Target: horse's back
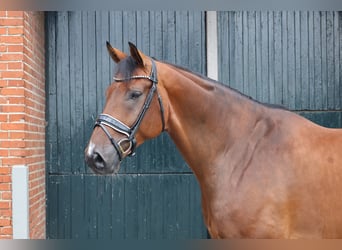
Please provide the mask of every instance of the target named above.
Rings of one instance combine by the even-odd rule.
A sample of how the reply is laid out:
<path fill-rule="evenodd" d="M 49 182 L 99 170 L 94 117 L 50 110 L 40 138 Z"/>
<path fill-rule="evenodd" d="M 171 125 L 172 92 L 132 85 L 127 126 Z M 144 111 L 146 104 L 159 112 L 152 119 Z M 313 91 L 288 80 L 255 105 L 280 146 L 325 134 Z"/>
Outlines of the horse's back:
<path fill-rule="evenodd" d="M 342 130 L 324 128 L 292 113 L 285 111 L 279 117 L 273 116 L 271 131 L 265 133 L 265 137 L 259 141 L 250 158 L 248 167 L 242 169 L 242 175 L 237 171 L 227 179 L 227 185 L 222 187 L 222 198 L 218 203 L 222 207 L 216 207 L 216 211 L 225 211 L 223 215 L 216 214 L 216 218 L 210 218 L 215 229 L 213 235 L 220 237 L 277 238 L 342 238 Z M 226 202 L 222 201 L 226 197 Z"/>
<path fill-rule="evenodd" d="M 288 149 L 287 162 L 283 166 L 286 178 L 287 208 L 289 228 L 289 237 L 326 238 L 342 238 L 342 129 L 331 129 L 320 126 L 295 115 L 292 119 L 288 120 L 288 126 L 293 126 L 292 131 L 289 135 L 288 145 L 294 148 Z"/>

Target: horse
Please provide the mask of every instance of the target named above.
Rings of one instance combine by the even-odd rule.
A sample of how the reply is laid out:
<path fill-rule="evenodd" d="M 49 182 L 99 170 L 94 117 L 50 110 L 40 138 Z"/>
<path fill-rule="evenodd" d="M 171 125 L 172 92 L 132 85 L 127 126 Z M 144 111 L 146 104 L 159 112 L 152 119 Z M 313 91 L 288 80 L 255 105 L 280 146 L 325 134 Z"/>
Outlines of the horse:
<path fill-rule="evenodd" d="M 156 60 L 142 53 L 133 43 L 129 43 L 130 55 L 112 47 L 107 41 L 107 48 L 110 56 L 118 66 L 112 83 L 106 91 L 106 100 L 103 111 L 96 120 L 94 128 L 85 151 L 85 161 L 96 174 L 116 174 L 119 170 L 121 161 L 126 157 L 134 154 L 136 147 L 148 140 L 156 137 L 164 131 L 168 133 L 194 174 L 200 186 L 203 218 L 210 235 L 213 239 L 228 238 L 342 238 L 342 130 L 322 127 L 288 110 L 256 101 L 243 94 L 216 81 L 176 65 Z"/>

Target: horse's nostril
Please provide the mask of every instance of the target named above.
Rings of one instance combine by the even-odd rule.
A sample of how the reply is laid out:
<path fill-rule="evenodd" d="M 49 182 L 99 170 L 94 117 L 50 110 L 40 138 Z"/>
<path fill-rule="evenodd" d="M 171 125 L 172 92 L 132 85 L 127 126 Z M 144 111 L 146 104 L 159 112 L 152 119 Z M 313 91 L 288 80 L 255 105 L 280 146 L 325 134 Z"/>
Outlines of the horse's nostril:
<path fill-rule="evenodd" d="M 105 162 L 101 155 L 99 153 L 95 152 L 93 155 L 93 161 L 95 165 L 96 168 L 100 169 L 105 168 Z"/>
<path fill-rule="evenodd" d="M 88 151 L 86 155 L 86 161 L 87 163 L 91 168 L 101 170 L 106 168 L 106 164 L 104 159 L 101 155 L 100 153 L 92 151 L 93 152 Z"/>

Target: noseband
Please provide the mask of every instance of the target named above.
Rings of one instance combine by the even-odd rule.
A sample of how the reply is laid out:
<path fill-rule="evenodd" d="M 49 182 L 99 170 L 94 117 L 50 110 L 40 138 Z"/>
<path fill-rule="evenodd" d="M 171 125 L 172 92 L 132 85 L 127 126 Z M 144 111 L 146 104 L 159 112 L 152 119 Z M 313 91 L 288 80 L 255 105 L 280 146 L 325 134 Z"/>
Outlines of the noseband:
<path fill-rule="evenodd" d="M 128 81 L 134 79 L 147 79 L 151 81 L 152 85 L 146 98 L 143 106 L 134 124 L 130 127 L 125 124 L 119 120 L 107 114 L 100 114 L 96 120 L 94 128 L 98 126 L 102 129 L 114 147 L 118 154 L 120 161 L 127 156 L 134 155 L 134 151 L 136 147 L 136 140 L 135 136 L 138 129 L 146 113 L 149 108 L 153 98 L 155 92 L 157 92 L 158 100 L 160 107 L 161 116 L 162 124 L 162 132 L 165 130 L 164 110 L 161 97 L 157 90 L 157 85 L 158 81 L 157 76 L 157 69 L 154 60 L 151 59 L 152 65 L 151 72 L 149 76 L 145 75 L 141 75 L 133 76 L 126 78 L 113 78 L 115 82 L 123 82 Z M 107 129 L 108 127 L 128 137 L 122 139 L 117 142 L 110 134 Z M 126 150 L 124 145 L 124 143 L 130 143 Z"/>

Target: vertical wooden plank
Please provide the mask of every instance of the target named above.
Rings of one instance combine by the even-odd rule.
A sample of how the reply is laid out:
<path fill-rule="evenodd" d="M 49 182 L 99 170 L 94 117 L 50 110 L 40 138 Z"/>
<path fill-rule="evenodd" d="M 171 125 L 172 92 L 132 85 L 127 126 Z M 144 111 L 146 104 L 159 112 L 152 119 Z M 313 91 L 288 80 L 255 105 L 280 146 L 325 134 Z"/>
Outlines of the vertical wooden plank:
<path fill-rule="evenodd" d="M 256 42 L 255 44 L 256 38 L 256 12 L 254 11 L 249 11 L 251 12 L 247 12 L 247 23 L 248 33 L 247 31 L 248 37 L 247 36 L 248 42 L 248 47 L 247 51 L 248 57 L 246 72 L 247 76 L 248 92 L 247 90 L 248 95 L 255 99 L 257 95 L 257 83 L 256 78 L 257 80 L 256 71 L 256 60 L 257 62 L 256 55 Z"/>
<path fill-rule="evenodd" d="M 111 11 L 109 14 L 109 41 L 112 45 L 114 47 L 119 49 L 123 51 L 124 47 L 128 45 L 127 44 L 123 44 L 123 28 L 122 30 L 123 24 L 123 12 L 121 11 Z M 113 69 L 115 64 L 111 59 L 111 69 Z M 113 71 L 112 74 L 113 76 Z"/>
<path fill-rule="evenodd" d="M 136 14 L 137 35 L 137 44 L 136 44 L 141 51 L 148 55 L 150 54 L 150 31 L 149 12 L 147 11 L 137 11 Z"/>
<path fill-rule="evenodd" d="M 335 109 L 336 103 L 334 92 L 334 77 L 336 65 L 335 67 L 334 62 L 334 17 L 333 19 L 334 12 L 326 12 L 326 55 L 327 65 L 326 69 L 325 69 L 327 73 L 326 77 L 327 99 L 327 110 Z"/>
<path fill-rule="evenodd" d="M 269 40 L 269 27 L 268 25 L 269 21 L 269 16 L 268 12 L 262 12 L 261 15 L 261 63 L 260 67 L 262 67 L 261 78 L 262 83 L 261 88 L 261 92 L 262 96 L 260 100 L 263 102 L 269 103 L 270 101 L 270 93 L 269 89 L 270 81 L 270 77 L 269 67 L 270 63 L 269 59 L 270 59 L 269 49 L 270 45 Z"/>
<path fill-rule="evenodd" d="M 82 75 L 84 93 L 83 98 L 83 108 L 84 116 L 83 120 L 84 126 L 84 136 L 86 141 L 89 140 L 98 113 L 97 100 L 97 96 L 99 91 L 97 86 L 96 73 L 96 52 L 95 27 L 96 25 L 95 12 L 82 12 L 82 61 L 83 77 Z M 88 173 L 92 173 L 90 169 L 86 165 L 84 172 Z"/>
<path fill-rule="evenodd" d="M 127 53 L 129 52 L 128 45 L 127 47 L 128 42 L 132 42 L 136 44 L 137 40 L 137 35 L 136 37 L 137 32 L 136 15 L 137 14 L 133 11 L 123 11 L 123 24 L 122 28 L 123 32 L 123 50 Z"/>
<path fill-rule="evenodd" d="M 59 210 L 58 208 L 57 217 L 59 222 L 58 228 L 57 226 L 58 231 L 57 232 L 58 238 L 69 239 L 71 239 L 71 219 L 72 215 L 71 210 L 71 195 L 70 197 L 71 189 L 71 181 L 70 176 L 64 175 L 57 178 L 56 177 L 57 182 L 59 182 L 57 194 Z"/>
<path fill-rule="evenodd" d="M 235 54 L 231 54 L 231 47 L 234 46 L 230 44 L 229 39 L 232 39 L 231 36 L 234 36 L 234 30 L 227 28 L 232 25 L 229 20 L 230 12 L 217 11 L 217 32 L 218 36 L 217 40 L 218 48 L 217 47 L 218 55 L 218 80 L 223 83 L 229 85 L 231 82 L 231 75 L 234 74 L 234 70 L 231 70 L 229 61 L 235 58 Z M 210 37 L 207 38 L 210 39 Z"/>
<path fill-rule="evenodd" d="M 151 239 L 151 233 L 154 229 L 153 225 L 151 223 L 151 217 L 154 216 L 151 212 L 150 208 L 152 203 L 158 201 L 153 201 L 151 198 L 151 194 L 153 191 L 151 187 L 151 182 L 153 181 L 154 177 L 154 176 L 145 174 L 147 175 L 138 175 L 138 205 L 139 203 L 138 210 L 138 223 L 139 227 L 138 232 L 138 239 Z"/>
<path fill-rule="evenodd" d="M 336 100 L 336 104 L 335 108 L 337 109 L 341 109 L 342 97 L 342 90 L 341 86 L 342 82 L 342 76 L 341 72 L 342 68 L 342 57 L 341 53 L 342 49 L 342 12 L 334 12 L 334 45 L 335 43 L 334 50 L 334 65 L 335 67 L 334 82 L 339 84 L 335 84 L 334 95 L 334 99 Z"/>
<path fill-rule="evenodd" d="M 284 30 L 285 33 L 287 33 L 287 38 L 284 37 L 284 42 L 286 39 L 286 45 L 283 49 L 287 57 L 287 60 L 284 60 L 284 66 L 283 75 L 284 83 L 287 87 L 285 91 L 287 91 L 287 96 L 285 104 L 288 108 L 292 109 L 296 109 L 296 91 L 300 82 L 299 78 L 300 72 L 300 47 L 301 37 L 297 32 L 299 29 L 299 24 L 296 20 L 296 16 L 299 12 L 290 11 L 286 13 L 287 18 L 286 23 L 286 27 Z"/>
<path fill-rule="evenodd" d="M 226 31 L 228 38 L 228 49 L 227 53 L 228 59 L 224 59 L 228 61 L 229 73 L 226 77 L 227 80 L 226 85 L 231 86 L 235 86 L 236 88 L 236 71 L 234 67 L 235 66 L 236 54 L 236 45 L 235 41 L 236 37 L 236 27 L 235 29 L 236 17 L 235 12 L 231 11 L 228 14 L 227 18 L 228 24 L 227 28 L 223 27 L 222 26 L 221 31 L 223 28 L 227 29 L 228 27 L 228 31 Z"/>
<path fill-rule="evenodd" d="M 321 11 L 320 13 L 321 31 L 321 35 L 320 39 L 321 41 L 321 56 L 320 54 L 321 60 L 321 103 L 322 107 L 319 109 L 324 110 L 326 110 L 328 105 L 327 90 L 327 16 L 325 11 Z"/>
<path fill-rule="evenodd" d="M 264 55 L 262 53 L 262 15 L 261 11 L 257 11 L 256 14 L 255 21 L 256 33 L 255 31 L 256 38 L 255 36 L 256 50 L 256 100 L 257 100 L 261 102 L 263 101 L 263 92 L 262 94 L 263 85 L 265 84 L 262 80 L 262 73 L 264 65 L 262 63 L 262 59 Z"/>
<path fill-rule="evenodd" d="M 234 69 L 236 73 L 235 86 L 233 84 L 232 87 L 237 89 L 241 91 L 243 91 L 243 16 L 242 12 L 237 12 L 235 16 L 235 29 L 236 39 L 235 43 L 236 53 L 235 61 L 234 63 L 235 67 Z"/>
<path fill-rule="evenodd" d="M 310 69 L 309 65 L 310 57 L 310 45 L 309 47 L 310 42 L 309 37 L 310 39 L 309 33 L 310 35 L 309 28 L 309 12 L 305 11 L 306 12 L 300 12 L 300 20 L 299 18 L 300 26 L 300 33 L 297 32 L 296 34 L 300 35 L 301 42 L 300 45 L 301 68 L 300 71 L 300 91 L 298 92 L 298 87 L 296 94 L 300 93 L 300 97 L 296 105 L 298 110 L 303 109 L 309 109 L 312 97 L 310 93 L 311 88 L 310 87 L 311 82 L 310 81 Z"/>
<path fill-rule="evenodd" d="M 153 230 L 151 230 L 150 235 L 151 235 L 151 239 L 165 239 L 164 213 L 164 208 L 163 203 L 164 197 L 164 193 L 160 191 L 165 190 L 164 181 L 164 179 L 162 174 L 157 174 L 159 175 L 155 175 L 155 177 L 151 179 L 151 199 L 152 203 L 150 204 L 150 208 L 152 216 L 151 215 L 150 222 L 152 226 L 153 224 Z"/>
<path fill-rule="evenodd" d="M 163 200 L 164 217 L 163 220 L 164 221 L 165 239 L 171 239 L 176 237 L 176 233 L 177 227 L 176 229 L 177 219 L 177 215 L 179 211 L 177 211 L 177 201 L 176 203 L 177 197 L 175 197 L 175 193 L 173 189 L 173 187 L 174 187 L 180 184 L 179 183 L 177 179 L 177 175 L 169 175 L 164 177 L 163 183 L 164 187 L 166 190 L 170 190 L 170 192 L 164 193 Z"/>
<path fill-rule="evenodd" d="M 295 63 L 295 68 L 292 67 L 291 63 L 288 64 L 291 69 L 289 73 L 289 83 L 291 87 L 291 81 L 295 81 L 290 91 L 291 93 L 291 100 L 292 105 L 289 107 L 292 109 L 297 110 L 301 109 L 304 104 L 304 100 L 307 101 L 307 98 L 303 98 L 303 77 L 303 73 L 301 73 L 307 69 L 303 68 L 302 69 L 303 61 L 307 60 L 307 57 L 303 57 L 302 45 L 305 44 L 305 35 L 302 29 L 302 25 L 301 12 L 296 10 L 293 14 L 291 24 L 293 28 L 293 38 L 291 35 L 291 43 L 290 47 L 294 46 L 294 53 L 293 55 Z"/>
<path fill-rule="evenodd" d="M 96 27 L 95 25 L 96 33 L 95 31 L 96 37 L 96 75 L 97 89 L 98 91 L 97 96 L 98 114 L 103 110 L 105 98 L 105 92 L 107 88 L 112 81 L 112 77 L 110 74 L 110 68 L 109 70 L 110 62 L 110 58 L 107 51 L 106 46 L 106 42 L 109 36 L 109 13 L 102 11 L 97 11 L 95 15 Z"/>
<path fill-rule="evenodd" d="M 70 47 L 69 51 L 70 55 L 70 114 L 71 146 L 71 172 L 84 172 L 83 155 L 84 148 L 85 142 L 83 131 L 84 131 L 83 124 L 83 106 L 84 108 L 83 99 L 83 89 L 82 48 L 82 29 L 78 28 L 82 26 L 82 12 L 76 12 L 74 13 L 69 13 L 69 26 L 70 32 L 69 41 Z"/>
<path fill-rule="evenodd" d="M 60 208 L 58 196 L 58 187 L 59 183 L 54 179 L 56 178 L 52 176 L 48 176 L 47 181 L 48 186 L 47 193 L 47 205 L 46 214 L 47 218 L 46 223 L 47 228 L 46 230 L 47 238 L 50 239 L 54 239 L 58 238 L 58 227 L 62 221 L 58 220 L 58 211 Z"/>
<path fill-rule="evenodd" d="M 70 177 L 71 183 L 71 189 L 69 193 L 65 194 L 60 194 L 63 196 L 70 195 L 71 217 L 71 234 L 70 238 L 75 239 L 87 239 L 87 231 L 84 226 L 87 222 L 84 220 L 85 216 L 85 210 L 84 210 L 86 203 L 87 195 L 85 192 L 85 187 L 87 184 L 84 179 L 84 175 L 75 175 Z M 59 197 L 59 199 L 63 199 L 63 197 Z"/>
<path fill-rule="evenodd" d="M 46 115 L 49 122 L 47 127 L 46 134 L 46 161 L 48 173 L 51 173 L 55 171 L 54 166 L 57 161 L 58 153 L 58 145 L 57 122 L 57 102 L 56 69 L 56 25 L 55 27 L 56 19 L 56 12 L 50 12 L 45 16 L 46 28 L 46 36 L 50 38 L 46 40 L 46 48 L 47 46 L 46 60 L 49 62 L 46 69 L 47 79 L 48 84 L 46 85 L 47 103 L 47 113 Z M 47 188 L 49 187 L 47 184 Z"/>
<path fill-rule="evenodd" d="M 188 66 L 189 64 L 190 53 L 188 43 L 187 38 L 189 34 L 189 29 L 188 25 L 189 21 L 189 16 L 187 11 L 177 11 L 175 14 L 175 30 L 177 31 L 175 34 L 175 42 L 176 50 L 175 59 L 175 63 L 179 65 Z"/>
<path fill-rule="evenodd" d="M 275 37 L 274 26 L 274 13 L 272 12 L 268 12 L 268 38 L 269 62 L 269 72 L 268 70 L 269 76 L 268 75 L 269 82 L 268 80 L 269 86 L 269 102 L 272 103 L 276 103 L 275 94 L 275 40 L 274 35 Z"/>
<path fill-rule="evenodd" d="M 309 105 L 309 109 L 315 110 L 315 96 L 314 69 L 315 71 L 314 62 L 314 45 L 315 47 L 314 40 L 314 12 L 310 11 L 308 14 L 308 41 L 309 39 L 308 49 L 309 61 L 308 59 L 309 75 L 308 81 L 309 87 L 309 101 L 310 99 Z"/>
<path fill-rule="evenodd" d="M 57 41 L 56 56 L 57 74 L 57 81 L 56 83 L 59 87 L 59 91 L 57 91 L 57 107 L 64 112 L 57 112 L 58 140 L 58 150 L 60 153 L 58 158 L 57 173 L 66 172 L 70 171 L 71 161 L 71 151 L 70 146 L 71 142 L 70 125 L 70 74 L 69 67 L 70 69 L 69 40 L 69 23 L 68 12 L 58 12 L 57 17 L 57 21 L 59 24 L 57 27 L 56 39 Z"/>
<path fill-rule="evenodd" d="M 248 75 L 249 58 L 248 49 L 249 44 L 248 41 L 249 36 L 248 21 L 248 12 L 243 10 L 242 15 L 242 66 L 242 84 L 241 88 L 242 92 L 248 95 L 249 95 L 248 90 L 249 90 Z"/>
<path fill-rule="evenodd" d="M 163 58 L 168 61 L 172 63 L 175 63 L 175 35 L 176 37 L 175 30 L 175 24 L 174 26 L 175 21 L 174 16 L 174 12 L 170 11 L 163 11 L 162 14 L 163 34 Z M 189 36 L 189 42 L 191 42 L 192 37 L 190 33 Z"/>
<path fill-rule="evenodd" d="M 97 239 L 110 239 L 112 235 L 112 220 L 113 222 L 112 215 L 116 212 L 112 206 L 112 185 L 111 176 L 104 176 L 98 177 L 97 190 L 97 200 L 93 204 L 97 210 Z"/>
<path fill-rule="evenodd" d="M 85 199 L 84 214 L 84 220 L 85 222 L 83 226 L 82 230 L 85 230 L 87 239 L 94 239 L 98 238 L 98 221 L 97 206 L 102 205 L 97 202 L 98 200 L 97 194 L 98 180 L 100 177 L 96 176 L 88 175 L 90 176 L 85 176 L 85 180 L 84 180 L 86 184 L 84 187 L 84 191 L 86 195 Z"/>
<path fill-rule="evenodd" d="M 121 175 L 117 175 L 115 176 L 111 176 L 112 187 L 111 194 L 111 200 L 112 215 L 111 228 L 112 234 L 111 239 L 124 239 L 125 237 L 125 219 L 124 215 L 125 211 L 125 194 L 124 187 L 125 177 Z"/>
<path fill-rule="evenodd" d="M 290 58 L 289 57 L 289 53 L 291 49 L 288 42 L 288 36 L 291 31 L 289 25 L 288 20 L 288 16 L 289 12 L 287 11 L 282 11 L 281 14 L 281 29 L 282 43 L 281 47 L 282 57 L 281 79 L 279 79 L 282 84 L 281 83 L 282 101 L 282 105 L 288 107 L 290 106 L 289 97 L 289 90 L 290 88 L 288 80 L 289 67 L 289 63 L 288 62 Z M 291 85 L 295 86 L 295 82 L 294 80 L 291 84 Z M 295 64 L 294 60 L 292 65 L 296 65 Z M 294 75 L 293 73 L 292 71 L 292 75 Z M 293 51 L 293 46 L 292 49 Z"/>
<path fill-rule="evenodd" d="M 314 99 L 315 103 L 314 105 L 314 109 L 321 109 L 323 105 L 322 102 L 322 64 L 321 59 L 322 61 L 321 52 L 322 54 L 321 35 L 321 19 L 320 17 L 321 13 L 316 11 L 313 14 L 313 28 L 314 26 L 313 33 L 314 53 L 313 58 L 314 56 L 314 61 L 313 65 L 314 69 L 313 71 L 314 87 Z"/>
<path fill-rule="evenodd" d="M 124 202 L 125 206 L 124 214 L 125 222 L 125 236 L 124 234 L 125 239 L 137 239 L 138 237 L 138 228 L 139 230 L 138 221 L 138 186 L 137 175 L 135 174 L 125 175 L 124 194 L 125 198 Z"/>
<path fill-rule="evenodd" d="M 192 31 L 189 31 L 189 44 L 188 42 L 189 50 L 189 68 L 195 72 L 202 73 L 200 74 L 206 75 L 206 67 L 205 62 L 207 61 L 206 58 L 205 47 L 206 49 L 205 42 L 205 36 L 203 32 L 205 28 L 205 19 L 204 12 L 199 12 L 192 11 L 188 13 L 189 17 L 189 27 Z"/>
<path fill-rule="evenodd" d="M 274 83 L 275 95 L 274 99 L 275 103 L 279 104 L 283 104 L 282 81 L 282 70 L 283 64 L 282 66 L 283 59 L 282 61 L 283 56 L 282 51 L 283 40 L 282 33 L 282 12 L 278 11 L 277 10 L 274 14 L 274 75 L 275 79 Z"/>

